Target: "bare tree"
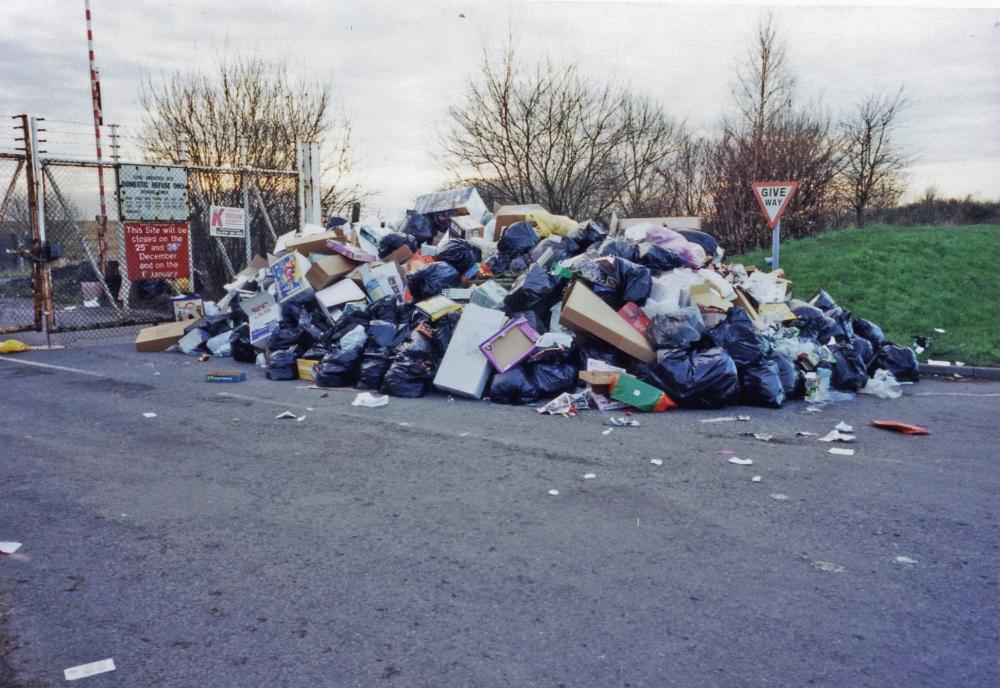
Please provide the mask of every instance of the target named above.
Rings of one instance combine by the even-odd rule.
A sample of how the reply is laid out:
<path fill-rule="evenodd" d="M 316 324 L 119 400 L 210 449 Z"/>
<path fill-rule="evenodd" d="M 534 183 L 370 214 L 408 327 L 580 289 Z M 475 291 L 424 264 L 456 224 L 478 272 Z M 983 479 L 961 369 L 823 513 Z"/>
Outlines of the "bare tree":
<path fill-rule="evenodd" d="M 751 193 L 751 182 L 763 180 L 798 180 L 799 188 L 783 218 L 783 231 L 790 236 L 801 236 L 818 232 L 826 228 L 836 214 L 836 182 L 842 163 L 841 147 L 833 131 L 830 117 L 819 104 L 802 107 L 795 104 L 795 81 L 787 66 L 785 49 L 772 19 L 768 17 L 758 25 L 746 65 L 739 75 L 733 91 L 736 116 L 723 120 L 721 135 L 708 149 L 707 164 L 711 202 L 711 229 L 731 250 L 738 251 L 761 245 L 766 242 L 769 233 Z"/>
<path fill-rule="evenodd" d="M 469 79 L 461 103 L 449 108 L 449 124 L 440 137 L 443 162 L 457 179 L 476 184 L 486 198 L 504 202 L 538 202 L 553 212 L 581 218 L 604 215 L 610 208 L 640 208 L 663 181 L 657 171 L 670 152 L 675 126 L 658 105 L 623 88 L 590 80 L 574 65 L 556 65 L 547 60 L 531 66 L 521 62 L 509 41 L 498 58 L 485 53 L 479 73 Z"/>
<path fill-rule="evenodd" d="M 854 112 L 842 120 L 841 127 L 845 150 L 845 166 L 843 172 L 844 195 L 857 227 L 864 227 L 868 218 L 868 212 L 874 208 L 885 208 L 895 206 L 904 190 L 902 171 L 909 163 L 908 157 L 900 150 L 893 138 L 900 113 L 906 105 L 901 88 L 893 97 L 881 92 L 871 93 L 861 101 Z"/>
<path fill-rule="evenodd" d="M 258 56 L 240 57 L 230 60 L 221 58 L 211 74 L 175 73 L 157 78 L 147 75 L 141 87 L 140 101 L 145 111 L 144 127 L 138 143 L 153 160 L 177 163 L 181 137 L 186 139 L 188 162 L 194 165 L 217 166 L 238 165 L 240 138 L 248 140 L 248 164 L 254 168 L 291 169 L 295 167 L 295 140 L 319 142 L 322 156 L 321 175 L 324 181 L 323 206 L 337 210 L 344 208 L 359 197 L 359 188 L 347 182 L 351 167 L 351 126 L 348 120 L 334 117 L 331 111 L 331 93 L 329 84 L 313 83 L 291 77 L 285 64 L 269 62 Z M 259 182 L 266 197 L 279 180 L 261 176 Z M 220 185 L 226 183 L 219 177 L 204 180 L 206 185 Z M 222 191 L 213 187 L 205 193 Z"/>

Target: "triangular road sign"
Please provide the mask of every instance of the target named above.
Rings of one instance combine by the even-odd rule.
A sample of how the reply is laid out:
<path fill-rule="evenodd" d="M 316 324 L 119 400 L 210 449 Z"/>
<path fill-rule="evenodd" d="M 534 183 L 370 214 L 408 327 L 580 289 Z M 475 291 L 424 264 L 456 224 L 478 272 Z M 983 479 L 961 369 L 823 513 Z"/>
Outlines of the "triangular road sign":
<path fill-rule="evenodd" d="M 769 227 L 773 229 L 788 205 L 797 188 L 798 183 L 794 181 L 768 181 L 764 182 L 752 182 L 753 192 L 768 223 Z"/>

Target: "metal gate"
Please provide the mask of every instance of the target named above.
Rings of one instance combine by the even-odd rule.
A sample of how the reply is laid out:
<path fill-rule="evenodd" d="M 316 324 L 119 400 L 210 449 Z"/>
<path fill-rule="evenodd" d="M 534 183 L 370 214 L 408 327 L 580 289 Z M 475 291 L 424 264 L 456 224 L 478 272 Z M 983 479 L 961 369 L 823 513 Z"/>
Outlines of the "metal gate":
<path fill-rule="evenodd" d="M 120 166 L 145 163 L 58 159 L 32 155 L 26 141 L 26 154 L 0 153 L 0 267 L 0 333 L 33 330 L 53 332 L 117 327 L 173 319 L 170 297 L 194 291 L 209 300 L 223 296 L 223 288 L 254 254 L 266 255 L 278 235 L 299 227 L 299 174 L 293 170 L 269 170 L 235 166 L 222 168 L 185 166 L 188 183 L 190 279 L 139 280 L 128 274 L 123 222 L 120 214 L 117 182 Z M 211 237 L 209 233 L 209 209 L 212 205 L 244 208 L 250 221 L 248 239 Z M 58 247 L 63 252 L 58 259 L 45 261 L 46 247 Z M 102 172 L 105 195 L 103 216 L 100 192 Z"/>

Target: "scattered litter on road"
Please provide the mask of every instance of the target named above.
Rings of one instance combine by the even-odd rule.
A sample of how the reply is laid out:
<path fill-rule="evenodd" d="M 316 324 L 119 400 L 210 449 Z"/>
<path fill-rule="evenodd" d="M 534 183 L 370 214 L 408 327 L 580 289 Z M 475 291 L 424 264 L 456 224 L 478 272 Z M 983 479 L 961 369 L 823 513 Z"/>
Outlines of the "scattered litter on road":
<path fill-rule="evenodd" d="M 843 448 L 833 447 L 828 449 L 828 453 L 835 454 L 835 455 L 852 456 L 855 454 L 855 450 L 851 449 Z"/>
<path fill-rule="evenodd" d="M 892 420 L 873 420 L 869 422 L 873 426 L 880 428 L 894 431 L 909 435 L 927 435 L 932 434 L 930 430 L 924 427 Z"/>
<path fill-rule="evenodd" d="M 654 458 L 649 460 L 651 464 L 659 466 L 663 464 L 663 461 L 660 459 Z"/>
<path fill-rule="evenodd" d="M 856 436 L 843 433 L 837 430 L 833 430 L 825 436 L 818 438 L 818 441 L 825 442 L 832 442 L 836 441 L 843 442 L 852 442 L 856 440 Z"/>
<path fill-rule="evenodd" d="M 946 332 L 946 330 L 939 328 L 935 327 L 934 329 L 933 327 L 934 332 L 941 334 L 947 333 Z"/>
<path fill-rule="evenodd" d="M 835 429 L 843 433 L 852 433 L 854 430 L 852 426 L 841 420 L 835 427 Z"/>
<path fill-rule="evenodd" d="M 634 419 L 626 417 L 613 417 L 608 419 L 608 423 L 612 426 L 617 427 L 639 427 L 640 423 Z"/>
<path fill-rule="evenodd" d="M 821 408 L 817 406 L 809 406 L 804 409 L 803 413 L 818 413 L 822 412 L 822 408 Z"/>
<path fill-rule="evenodd" d="M 812 566 L 820 571 L 832 573 L 840 573 L 845 571 L 845 567 L 831 562 L 816 560 L 811 562 Z"/>
<path fill-rule="evenodd" d="M 552 496 L 557 496 L 560 494 L 558 490 L 554 489 L 549 489 L 548 494 Z"/>
<path fill-rule="evenodd" d="M 69 681 L 76 680 L 112 671 L 116 669 L 113 659 L 110 658 L 68 668 L 64 670 L 64 674 L 65 680 Z"/>
<path fill-rule="evenodd" d="M 246 373 L 239 371 L 215 371 L 206 374 L 206 382 L 213 383 L 238 383 L 246 381 Z"/>
<path fill-rule="evenodd" d="M 571 417 L 577 415 L 578 410 L 589 408 L 589 394 L 586 392 L 578 394 L 564 392 L 541 407 L 536 409 L 536 412 L 540 414 L 561 415 L 565 417 Z"/>
<path fill-rule="evenodd" d="M 751 482 L 758 483 L 756 482 L 761 482 L 762 478 L 762 476 L 758 475 L 756 475 L 751 478 Z"/>
<path fill-rule="evenodd" d="M 582 476 L 586 480 L 595 479 L 597 474 L 593 473 L 587 473 Z"/>
<path fill-rule="evenodd" d="M 909 557 L 905 556 L 895 556 L 895 562 L 900 564 L 911 565 L 918 563 L 918 561 Z"/>
<path fill-rule="evenodd" d="M 371 392 L 366 391 L 358 394 L 352 402 L 352 406 L 373 408 L 385 406 L 389 403 L 389 395 L 384 395 L 380 396 Z"/>
<path fill-rule="evenodd" d="M 154 418 L 158 415 L 154 412 L 145 412 L 141 415 L 146 418 Z"/>
<path fill-rule="evenodd" d="M 795 435 L 802 437 L 818 437 L 818 433 L 811 432 L 807 431 L 798 431 Z"/>
<path fill-rule="evenodd" d="M 773 499 L 777 501 L 785 501 L 789 499 L 788 495 L 780 493 L 773 493 L 768 496 Z"/>
<path fill-rule="evenodd" d="M 739 465 L 753 465 L 753 459 L 744 459 L 734 456 L 728 459 L 728 463 Z"/>
<path fill-rule="evenodd" d="M 23 544 L 19 542 L 8 541 L 10 542 L 0 542 L 0 554 L 9 555 L 15 553 Z"/>
<path fill-rule="evenodd" d="M 770 442 L 774 437 L 773 435 L 765 433 L 752 432 L 741 432 L 739 436 L 747 437 L 751 437 L 758 440 L 766 442 Z"/>
<path fill-rule="evenodd" d="M 735 455 L 735 451 L 730 449 L 721 449 L 720 451 L 719 449 L 719 454 L 725 456 L 730 456 Z"/>
<path fill-rule="evenodd" d="M 699 423 L 714 423 L 725 422 L 746 421 L 750 421 L 750 416 L 744 415 L 740 415 L 736 416 L 726 416 L 700 420 Z"/>
<path fill-rule="evenodd" d="M 459 433 L 459 437 L 466 437 L 471 435 L 471 433 L 466 431 L 467 432 L 463 432 Z"/>
<path fill-rule="evenodd" d="M 949 361 L 932 359 L 927 359 L 927 364 L 937 366 L 949 367 L 953 364 Z"/>
<path fill-rule="evenodd" d="M 298 417 L 289 411 L 285 411 L 275 417 L 275 419 L 295 419 Z"/>
<path fill-rule="evenodd" d="M 400 427 L 411 427 L 412 425 L 412 423 L 405 421 L 401 422 L 399 424 Z"/>
<path fill-rule="evenodd" d="M 603 431 L 602 430 L 602 435 L 609 435 L 613 430 L 613 428 L 608 428 Z"/>

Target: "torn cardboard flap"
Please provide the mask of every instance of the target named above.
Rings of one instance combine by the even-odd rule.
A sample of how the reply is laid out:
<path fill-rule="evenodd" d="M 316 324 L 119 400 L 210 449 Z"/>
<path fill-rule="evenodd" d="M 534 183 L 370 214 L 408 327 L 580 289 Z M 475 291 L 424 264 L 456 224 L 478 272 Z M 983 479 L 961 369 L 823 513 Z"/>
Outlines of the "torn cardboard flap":
<path fill-rule="evenodd" d="M 415 307 L 430 317 L 431 322 L 435 322 L 448 313 L 462 310 L 462 306 L 447 297 L 443 295 L 437 295 L 422 301 L 415 304 Z"/>
<path fill-rule="evenodd" d="M 705 283 L 693 285 L 689 287 L 691 305 L 697 306 L 701 309 L 708 308 L 715 308 L 723 311 L 727 311 L 733 306 L 732 302 L 725 299 L 722 296 L 711 283 Z"/>
<path fill-rule="evenodd" d="M 313 263 L 306 273 L 306 278 L 315 290 L 322 290 L 350 273 L 363 263 L 340 254 L 334 254 L 321 257 Z"/>
<path fill-rule="evenodd" d="M 520 205 L 511 205 L 501 206 L 495 209 L 495 222 L 492 240 L 497 242 L 507 227 L 518 222 L 524 221 L 529 215 L 535 212 L 547 212 L 545 208 L 537 204 L 522 204 Z"/>
<path fill-rule="evenodd" d="M 641 361 L 648 362 L 654 359 L 655 353 L 646 338 L 580 281 L 574 281 L 567 290 L 563 298 L 559 321 L 561 325 L 579 332 L 585 332 L 593 335 Z"/>
<path fill-rule="evenodd" d="M 336 241 L 343 240 L 343 232 L 338 229 L 303 236 L 301 235 L 291 237 L 285 240 L 284 245 L 285 250 L 290 251 L 295 251 L 304 256 L 308 257 L 310 253 L 330 254 L 332 251 L 328 245 L 327 241 Z"/>

